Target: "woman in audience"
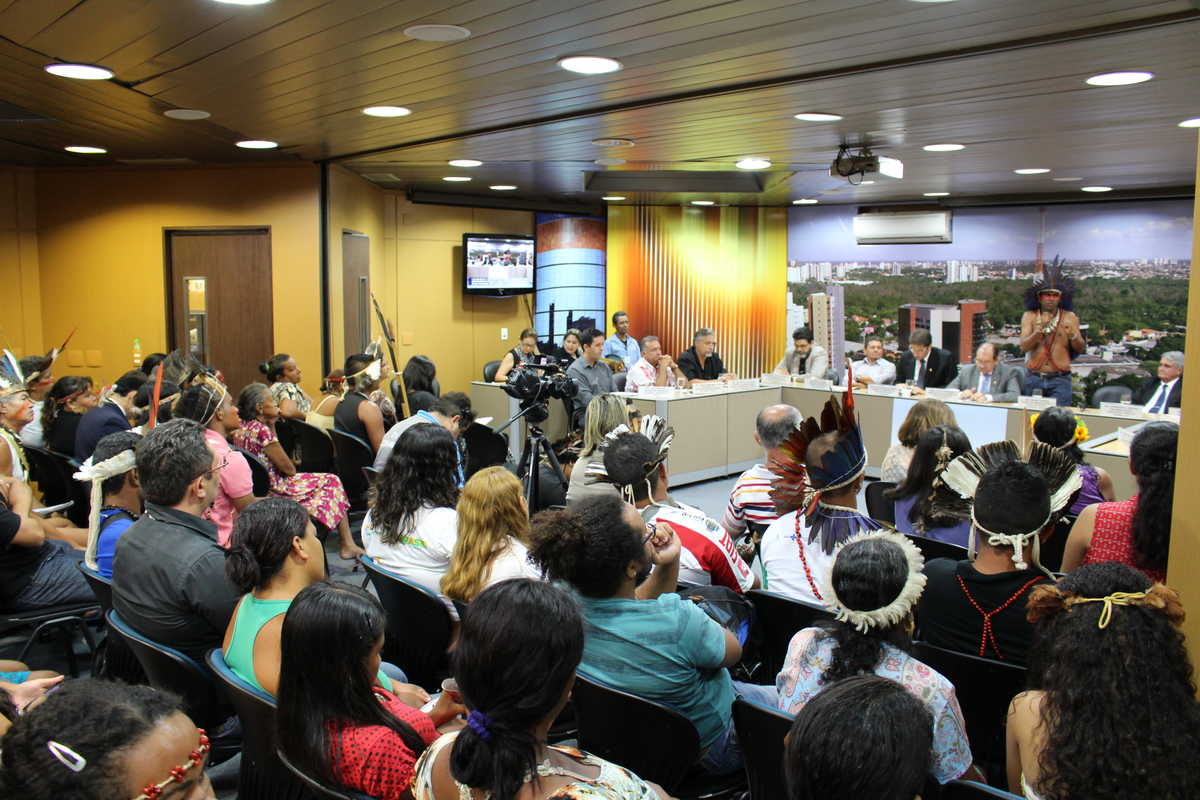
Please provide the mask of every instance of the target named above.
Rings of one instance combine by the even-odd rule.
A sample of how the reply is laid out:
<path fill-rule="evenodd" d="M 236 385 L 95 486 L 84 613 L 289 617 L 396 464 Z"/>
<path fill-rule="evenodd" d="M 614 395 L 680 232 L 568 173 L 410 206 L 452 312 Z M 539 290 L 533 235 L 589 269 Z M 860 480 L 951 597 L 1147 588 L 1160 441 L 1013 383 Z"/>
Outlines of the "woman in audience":
<path fill-rule="evenodd" d="M 1028 603 L 1028 615 L 1038 632 L 1036 662 L 1043 664 L 1040 689 L 1016 695 L 1010 706 L 1007 727 L 1009 788 L 1031 800 L 1141 800 L 1200 797 L 1200 773 L 1194 761 L 1200 749 L 1200 709 L 1184 637 L 1179 628 L 1185 613 L 1176 592 L 1126 565 L 1110 562 L 1085 565 L 1056 584 L 1035 587 Z"/>
<path fill-rule="evenodd" d="M 829 798 L 854 798 L 858 800 L 912 800 L 919 797 L 930 769 L 933 721 L 924 703 L 895 681 L 873 675 L 861 675 L 838 680 L 802 707 L 785 741 L 784 768 L 789 789 L 789 800 L 825 800 Z"/>
<path fill-rule="evenodd" d="M 164 353 L 151 353 L 144 358 L 140 367 L 140 371 L 148 377 L 154 376 L 155 369 L 158 365 L 167 359 L 168 355 Z"/>
<path fill-rule="evenodd" d="M 586 498 L 608 494 L 618 496 L 618 491 L 611 483 L 604 481 L 591 481 L 586 475 L 588 466 L 596 455 L 596 450 L 607 434 L 622 424 L 630 425 L 630 414 L 624 399 L 612 394 L 603 394 L 595 397 L 588 403 L 582 449 L 571 473 L 567 494 L 568 505 L 574 505 Z"/>
<path fill-rule="evenodd" d="M 331 473 L 299 473 L 291 459 L 279 444 L 276 427 L 280 414 L 274 393 L 261 383 L 253 383 L 242 389 L 237 406 L 242 426 L 231 434 L 232 443 L 267 461 L 272 494 L 292 499 L 301 504 L 309 515 L 330 530 L 337 529 L 340 537 L 340 554 L 343 559 L 353 559 L 365 552 L 354 541 L 349 527 L 348 512 L 350 503 L 339 477 Z"/>
<path fill-rule="evenodd" d="M 1130 468 L 1136 479 L 1140 491 L 1129 500 L 1091 505 L 1081 512 L 1070 532 L 1062 565 L 1064 572 L 1069 572 L 1080 565 L 1108 561 L 1117 561 L 1141 570 L 1153 580 L 1165 581 L 1170 537 L 1178 431 L 1178 426 L 1171 421 L 1149 422 L 1138 432 L 1130 446 Z"/>
<path fill-rule="evenodd" d="M 487 587 L 510 578 L 540 578 L 540 572 L 529 562 L 526 544 L 529 537 L 529 513 L 520 482 L 506 467 L 494 466 L 476 472 L 465 484 L 457 505 L 457 537 L 447 573 L 441 578 L 441 591 L 447 597 L 465 604 L 471 602 L 478 593 Z"/>
<path fill-rule="evenodd" d="M 326 430 L 333 430 L 335 409 L 341 400 L 344 380 L 344 372 L 340 369 L 335 369 L 328 374 L 322 382 L 320 388 L 322 395 L 305 417 L 307 423 Z"/>
<path fill-rule="evenodd" d="M 279 747 L 295 766 L 328 785 L 364 793 L 382 800 L 408 799 L 416 758 L 439 736 L 438 727 L 452 721 L 462 709 L 445 691 L 428 715 L 408 705 L 388 691 L 375 685 L 387 620 L 377 598 L 356 586 L 322 581 L 303 589 L 293 600 L 282 624 L 280 676 L 276 720 Z"/>
<path fill-rule="evenodd" d="M 373 488 L 373 502 L 362 524 L 362 538 L 367 554 L 378 563 L 439 594 L 440 582 L 449 567 L 457 537 L 458 516 L 455 507 L 459 498 L 457 483 L 458 453 L 453 436 L 441 425 L 421 424 L 410 428 L 403 433 Z M 450 600 L 443 598 L 453 617 L 457 615 Z"/>
<path fill-rule="evenodd" d="M 42 407 L 42 424 L 45 444 L 50 450 L 73 457 L 76 431 L 83 415 L 98 404 L 98 395 L 94 392 L 92 379 L 85 376 L 63 376 L 53 384 Z"/>
<path fill-rule="evenodd" d="M 531 580 L 506 580 L 483 591 L 465 616 L 459 639 L 451 655 L 453 675 L 472 708 L 465 729 L 437 740 L 417 762 L 413 793 L 416 800 L 459 800 L 465 797 L 487 797 L 491 800 L 515 800 L 518 796 L 532 800 L 662 800 L 668 797 L 658 786 L 640 780 L 626 769 L 574 749 L 547 745 L 548 731 L 568 701 L 583 651 L 584 629 L 578 606 L 564 590 Z"/>
<path fill-rule="evenodd" d="M 381 408 L 369 399 L 379 390 L 382 364 L 379 358 L 364 353 L 348 356 L 345 363 L 345 393 L 335 409 L 334 416 L 336 429 L 355 436 L 371 446 L 372 452 L 377 452 L 387 428 Z"/>
<path fill-rule="evenodd" d="M 16 719 L 3 740 L 0 796 L 25 800 L 113 800 L 117 798 L 188 800 L 216 800 L 204 768 L 210 747 L 207 735 L 189 720 L 178 697 L 149 687 L 86 679 L 65 682 L 41 703 Z"/>
<path fill-rule="evenodd" d="M 423 355 L 415 355 L 409 359 L 402 372 L 405 388 L 410 395 L 418 391 L 430 393 L 436 397 L 440 395 L 440 386 L 436 379 L 436 366 L 432 360 Z"/>
<path fill-rule="evenodd" d="M 908 473 L 908 468 L 921 435 L 930 428 L 941 425 L 957 427 L 957 421 L 950 407 L 941 401 L 927 398 L 919 401 L 910 409 L 897 432 L 899 441 L 890 446 L 881 464 L 881 480 L 898 484 L 904 481 Z"/>
<path fill-rule="evenodd" d="M 914 619 L 912 611 L 924 588 L 923 559 L 914 545 L 900 533 L 873 531 L 852 536 L 838 551 L 831 572 L 819 578 L 824 603 L 836 613 L 837 621 L 826 626 L 801 629 L 790 642 L 783 669 L 777 677 L 780 709 L 795 715 L 828 685 L 845 678 L 870 673 L 896 681 L 926 703 L 933 720 L 932 774 L 941 784 L 973 772 L 972 757 L 959 704 L 950 681 L 905 652 L 910 645 Z"/>
<path fill-rule="evenodd" d="M 312 401 L 300 387 L 302 374 L 294 359 L 286 353 L 280 353 L 272 356 L 269 360 L 258 365 L 259 370 L 265 375 L 270 385 L 270 391 L 279 408 L 279 415 L 283 417 L 304 420 L 307 414 L 312 408 Z"/>
<path fill-rule="evenodd" d="M 1112 479 L 1105 470 L 1086 463 L 1082 452 L 1078 445 L 1082 441 L 1086 441 L 1087 433 L 1086 429 L 1070 409 L 1055 406 L 1045 410 L 1036 415 L 1033 427 L 1033 435 L 1036 440 L 1061 449 L 1076 463 L 1083 486 L 1067 513 L 1071 518 L 1077 517 L 1087 506 L 1116 499 Z"/>
<path fill-rule="evenodd" d="M 539 351 L 536 330 L 531 328 L 521 331 L 518 345 L 504 354 L 499 367 L 492 381 L 503 384 L 512 370 L 519 365 L 530 364 L 537 358 Z"/>
<path fill-rule="evenodd" d="M 563 340 L 563 344 L 555 350 L 554 357 L 564 369 L 582 355 L 582 347 L 580 341 L 581 330 L 575 328 L 571 328 L 566 331 Z"/>
<path fill-rule="evenodd" d="M 934 515 L 932 507 L 933 487 L 950 461 L 971 449 L 970 440 L 961 430 L 954 426 L 938 425 L 928 430 L 919 437 L 906 477 L 895 489 L 885 492 L 885 497 L 895 500 L 895 521 L 897 530 L 967 547 L 971 523 L 954 517 Z"/>

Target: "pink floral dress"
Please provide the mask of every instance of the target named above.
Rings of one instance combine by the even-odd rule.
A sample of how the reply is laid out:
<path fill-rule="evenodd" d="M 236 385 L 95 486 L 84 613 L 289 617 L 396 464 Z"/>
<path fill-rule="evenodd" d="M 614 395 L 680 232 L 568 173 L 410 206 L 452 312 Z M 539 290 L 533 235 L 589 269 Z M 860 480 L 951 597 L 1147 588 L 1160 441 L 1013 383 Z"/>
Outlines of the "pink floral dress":
<path fill-rule="evenodd" d="M 341 520 L 345 517 L 350 504 L 339 477 L 331 473 L 298 473 L 290 477 L 280 474 L 265 452 L 266 446 L 278 440 L 271 428 L 260 420 L 242 421 L 241 428 L 233 432 L 231 438 L 234 444 L 261 458 L 266 462 L 270 477 L 272 493 L 295 500 L 303 506 L 310 516 L 331 530 L 336 529 Z"/>

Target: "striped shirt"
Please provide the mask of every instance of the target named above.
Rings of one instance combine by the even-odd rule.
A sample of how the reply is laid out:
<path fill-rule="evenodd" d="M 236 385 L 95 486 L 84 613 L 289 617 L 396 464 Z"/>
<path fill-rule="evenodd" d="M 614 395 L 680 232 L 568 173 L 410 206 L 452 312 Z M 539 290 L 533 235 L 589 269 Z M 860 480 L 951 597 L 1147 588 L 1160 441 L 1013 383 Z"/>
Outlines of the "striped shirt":
<path fill-rule="evenodd" d="M 747 522 L 765 527 L 779 517 L 769 493 L 774 475 L 765 465 L 757 464 L 740 475 L 731 491 L 729 501 L 723 519 L 724 528 L 732 535 L 737 536 L 746 530 Z"/>

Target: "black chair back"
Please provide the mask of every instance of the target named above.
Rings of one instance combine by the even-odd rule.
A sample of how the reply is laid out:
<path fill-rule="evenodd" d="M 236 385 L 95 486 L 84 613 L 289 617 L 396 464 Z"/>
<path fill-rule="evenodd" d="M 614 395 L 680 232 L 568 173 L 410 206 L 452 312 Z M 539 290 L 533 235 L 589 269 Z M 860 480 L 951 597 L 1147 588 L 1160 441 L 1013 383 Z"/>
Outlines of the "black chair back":
<path fill-rule="evenodd" d="M 109 633 L 97 651 L 97 655 L 93 662 L 93 676 L 119 680 L 132 684 L 146 683 L 147 679 L 143 669 L 126 642 L 120 635 Z M 76 565 L 92 590 L 105 614 L 112 608 L 112 585 L 110 579 L 91 569 L 82 561 Z"/>
<path fill-rule="evenodd" d="M 276 433 L 279 443 L 286 454 L 295 462 L 299 460 L 297 450 L 298 444 L 297 435 L 291 424 L 292 420 L 285 417 L 280 417 L 276 423 Z"/>
<path fill-rule="evenodd" d="M 6 635 L 11 631 L 33 629 L 22 645 L 16 660 L 26 663 L 28 654 L 35 643 L 55 636 L 62 648 L 62 654 L 68 665 L 68 671 L 71 677 L 79 677 L 79 668 L 74 646 L 74 633 L 78 632 L 87 643 L 89 654 L 94 655 L 96 651 L 96 643 L 87 621 L 96 619 L 102 612 L 95 603 L 73 603 L 53 607 L 22 611 L 12 611 L 0 613 L 0 636 Z"/>
<path fill-rule="evenodd" d="M 625 391 L 628 374 L 627 372 L 621 372 L 613 375 L 614 392 L 623 392 Z"/>
<path fill-rule="evenodd" d="M 752 800 L 773 800 L 787 796 L 783 767 L 784 749 L 784 739 L 791 727 L 794 719 L 786 713 L 738 698 L 732 706 L 733 719 L 739 743 L 745 759 L 745 767 Z"/>
<path fill-rule="evenodd" d="M 1121 402 L 1132 399 L 1133 392 L 1130 387 L 1119 384 L 1107 384 L 1096 389 L 1091 399 L 1090 407 L 1098 407 L 1101 402 Z"/>
<path fill-rule="evenodd" d="M 298 470 L 304 472 L 336 472 L 336 460 L 332 442 L 325 430 L 298 420 L 288 420 L 287 423 L 295 435 L 299 455 L 299 459 L 296 465 Z"/>
<path fill-rule="evenodd" d="M 877 521 L 895 525 L 895 506 L 894 501 L 884 495 L 885 492 L 896 487 L 895 483 L 884 481 L 873 481 L 866 484 L 865 489 L 865 503 L 867 508 L 868 516 Z"/>
<path fill-rule="evenodd" d="M 487 383 L 493 382 L 496 374 L 501 364 L 500 360 L 488 361 L 484 366 L 482 373 L 483 381 Z"/>
<path fill-rule="evenodd" d="M 991 786 L 971 781 L 955 780 L 941 786 L 940 800 L 1024 800 L 1021 797 Z"/>
<path fill-rule="evenodd" d="M 508 444 L 503 435 L 496 433 L 488 426 L 475 422 L 470 425 L 462 435 L 467 454 L 465 478 L 484 468 L 506 463 L 508 456 Z"/>
<path fill-rule="evenodd" d="M 330 435 L 333 445 L 337 466 L 337 471 L 351 504 L 351 510 L 362 510 L 366 508 L 368 491 L 370 486 L 363 473 L 364 468 L 373 467 L 374 454 L 369 444 L 350 434 L 336 430 L 331 430 Z"/>
<path fill-rule="evenodd" d="M 39 447 L 23 446 L 30 469 L 29 480 L 36 482 L 42 497 L 42 504 L 46 506 L 54 506 L 72 502 L 72 506 L 65 513 L 75 526 L 86 527 L 90 508 L 90 490 L 87 484 L 73 479 L 76 468 L 66 456 Z"/>
<path fill-rule="evenodd" d="M 327 800 L 376 800 L 371 796 L 347 790 L 339 790 L 327 786 L 317 779 L 306 774 L 291 762 L 281 750 L 277 749 L 276 756 L 283 767 L 305 786 L 313 796 Z"/>
<path fill-rule="evenodd" d="M 948 558 L 956 561 L 969 559 L 968 549 L 952 543 L 924 537 L 916 534 L 905 534 L 917 547 L 921 552 L 926 562 L 938 558 Z"/>
<path fill-rule="evenodd" d="M 421 686 L 431 692 L 439 691 L 441 681 L 449 675 L 447 653 L 452 637 L 454 624 L 446 606 L 438 595 L 376 563 L 372 558 L 364 556 L 360 559 L 387 615 L 387 630 L 382 659 L 402 668 L 410 682 Z"/>
<path fill-rule="evenodd" d="M 69 499 L 73 501 L 71 507 L 64 512 L 72 523 L 79 527 L 86 528 L 89 521 L 91 496 L 89 483 L 75 480 L 73 476 L 78 470 L 77 462 L 68 455 L 52 451 L 47 451 L 57 463 L 68 484 Z"/>
<path fill-rule="evenodd" d="M 261 458 L 238 446 L 230 444 L 231 449 L 244 456 L 249 466 L 252 476 L 253 496 L 258 497 L 265 497 L 270 494 L 271 486 L 270 476 L 267 465 Z"/>
<path fill-rule="evenodd" d="M 833 619 L 833 614 L 824 608 L 793 599 L 777 593 L 763 590 L 751 590 L 746 594 L 756 609 L 756 623 L 762 635 L 762 651 L 764 671 L 757 671 L 756 678 L 772 683 L 782 667 L 790 641 L 799 630 L 809 627 L 822 620 Z"/>

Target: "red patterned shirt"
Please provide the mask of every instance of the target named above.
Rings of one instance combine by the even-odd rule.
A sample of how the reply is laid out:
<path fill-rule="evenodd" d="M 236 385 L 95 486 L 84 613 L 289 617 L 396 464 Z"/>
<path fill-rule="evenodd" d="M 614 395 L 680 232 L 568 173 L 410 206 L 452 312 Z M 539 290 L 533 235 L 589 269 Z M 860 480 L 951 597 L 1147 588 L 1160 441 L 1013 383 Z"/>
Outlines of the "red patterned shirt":
<path fill-rule="evenodd" d="M 385 726 L 372 725 L 331 729 L 330 754 L 332 771 L 343 786 L 382 800 L 398 800 L 412 785 L 417 757 L 396 732 Z M 430 717 L 419 710 L 406 705 L 389 692 L 375 686 L 374 691 L 385 708 L 416 731 L 428 746 L 440 736 Z"/>
<path fill-rule="evenodd" d="M 1097 505 L 1092 539 L 1083 562 L 1085 564 L 1113 561 L 1120 562 L 1139 570 L 1155 581 L 1166 582 L 1166 572 L 1140 566 L 1135 562 L 1132 535 L 1133 520 L 1138 504 L 1138 494 L 1128 500 L 1122 501 L 1101 503 Z"/>

